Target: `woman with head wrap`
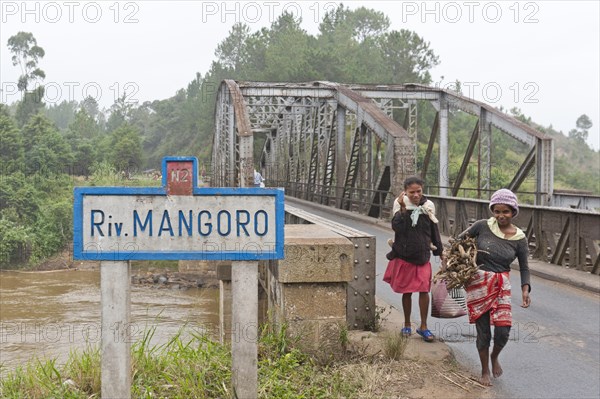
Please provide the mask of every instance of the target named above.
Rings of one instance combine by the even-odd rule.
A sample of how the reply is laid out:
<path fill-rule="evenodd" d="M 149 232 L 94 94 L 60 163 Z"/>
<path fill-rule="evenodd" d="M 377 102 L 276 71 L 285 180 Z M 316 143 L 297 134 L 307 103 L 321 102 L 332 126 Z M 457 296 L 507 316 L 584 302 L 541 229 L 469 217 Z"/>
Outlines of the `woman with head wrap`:
<path fill-rule="evenodd" d="M 512 321 L 511 304 L 511 287 L 509 279 L 510 264 L 517 258 L 520 269 L 522 300 L 522 307 L 527 308 L 531 304 L 530 294 L 531 289 L 528 262 L 528 247 L 526 237 L 522 230 L 512 224 L 512 219 L 518 215 L 519 209 L 516 195 L 508 189 L 502 189 L 495 192 L 490 199 L 489 208 L 493 215 L 490 219 L 476 221 L 458 237 L 466 236 L 475 237 L 478 250 L 477 254 L 478 272 L 466 287 L 469 322 L 476 325 L 477 336 L 476 343 L 482 367 L 482 372 L 480 381 L 483 385 L 490 386 L 490 361 L 492 375 L 497 378 L 504 373 L 497 358 L 508 341 Z M 490 355 L 489 349 L 491 340 L 491 324 L 494 324 L 494 345 Z"/>

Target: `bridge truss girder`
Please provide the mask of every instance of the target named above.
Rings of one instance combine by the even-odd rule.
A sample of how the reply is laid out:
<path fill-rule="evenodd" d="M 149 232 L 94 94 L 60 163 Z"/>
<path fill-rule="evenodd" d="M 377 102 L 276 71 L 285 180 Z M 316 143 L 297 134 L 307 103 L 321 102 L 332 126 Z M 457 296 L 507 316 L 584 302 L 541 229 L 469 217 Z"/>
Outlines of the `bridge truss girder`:
<path fill-rule="evenodd" d="M 224 81 L 219 90 L 215 113 L 216 127 L 213 149 L 214 185 L 239 186 L 239 179 L 255 165 L 259 166 L 269 185 L 285 187 L 287 194 L 321 203 L 358 211 L 373 216 L 382 216 L 381 212 L 402 189 L 402 182 L 407 176 L 421 173 L 424 177 L 434 155 L 434 142 L 438 141 L 439 195 L 458 195 L 472 156 L 477 153 L 478 193 L 501 187 L 491 187 L 491 135 L 492 127 L 529 147 L 531 151 L 513 178 L 509 188 L 516 190 L 529 172 L 536 170 L 536 205 L 550 205 L 553 188 L 552 140 L 521 122 L 487 105 L 446 90 L 417 85 L 344 85 L 330 82 L 290 83 L 269 83 Z M 449 177 L 448 166 L 449 118 L 452 110 L 460 110 L 476 116 L 477 122 L 457 176 Z M 430 140 L 421 170 L 417 170 L 417 131 L 418 109 L 424 101 L 431 103 L 437 112 L 431 131 Z M 254 134 L 265 134 L 260 160 L 240 155 L 240 145 Z"/>

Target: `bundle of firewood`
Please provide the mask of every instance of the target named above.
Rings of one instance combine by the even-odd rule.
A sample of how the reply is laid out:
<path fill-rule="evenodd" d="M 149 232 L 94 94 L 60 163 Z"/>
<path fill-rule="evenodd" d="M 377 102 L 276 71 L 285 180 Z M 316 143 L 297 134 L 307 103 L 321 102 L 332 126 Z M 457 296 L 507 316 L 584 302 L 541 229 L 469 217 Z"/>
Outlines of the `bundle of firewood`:
<path fill-rule="evenodd" d="M 475 238 L 469 237 L 458 239 L 449 239 L 450 247 L 444 249 L 444 255 L 446 256 L 447 266 L 445 270 L 439 270 L 434 277 L 434 281 L 445 280 L 448 289 L 466 286 L 478 270 L 477 262 L 477 251 Z"/>

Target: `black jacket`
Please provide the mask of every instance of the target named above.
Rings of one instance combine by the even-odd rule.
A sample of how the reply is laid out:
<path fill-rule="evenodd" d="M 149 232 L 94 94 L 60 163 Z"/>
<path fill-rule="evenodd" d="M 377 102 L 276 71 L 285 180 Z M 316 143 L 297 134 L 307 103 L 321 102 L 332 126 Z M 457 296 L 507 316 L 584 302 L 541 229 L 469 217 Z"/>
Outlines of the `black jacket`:
<path fill-rule="evenodd" d="M 433 252 L 435 256 L 440 256 L 443 251 L 443 247 L 439 231 L 438 225 L 432 221 L 426 213 L 420 213 L 417 224 L 413 227 L 411 217 L 412 210 L 407 210 L 403 213 L 399 210 L 394 216 L 392 220 L 392 228 L 395 232 L 395 238 L 393 248 L 396 256 L 408 262 L 418 265 L 427 263 L 430 259 L 431 251 L 430 244 L 432 243 L 437 248 Z M 424 204 L 427 200 L 424 195 L 421 200 L 420 205 Z"/>

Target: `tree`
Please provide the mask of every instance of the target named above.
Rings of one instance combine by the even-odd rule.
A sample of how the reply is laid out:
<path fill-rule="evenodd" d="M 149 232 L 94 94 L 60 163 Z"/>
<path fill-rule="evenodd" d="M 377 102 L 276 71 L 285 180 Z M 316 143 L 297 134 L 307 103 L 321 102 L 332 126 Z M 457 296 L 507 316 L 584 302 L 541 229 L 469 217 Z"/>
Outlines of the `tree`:
<path fill-rule="evenodd" d="M 569 133 L 569 137 L 584 143 L 587 141 L 588 135 L 588 131 L 593 125 L 591 120 L 586 114 L 582 114 L 576 121 L 576 129 L 572 129 Z"/>
<path fill-rule="evenodd" d="M 576 121 L 576 125 L 579 129 L 587 131 L 588 130 L 593 126 L 592 122 L 589 117 L 585 114 L 582 114 Z"/>
<path fill-rule="evenodd" d="M 246 25 L 241 23 L 235 23 L 231 29 L 227 38 L 222 41 L 218 46 L 215 52 L 218 62 L 225 68 L 235 72 L 239 72 L 247 58 L 247 41 L 249 37 L 250 28 Z"/>
<path fill-rule="evenodd" d="M 359 71 L 365 69 L 362 63 L 364 59 L 358 56 L 360 45 L 357 39 L 362 40 L 363 45 L 370 46 L 373 51 L 372 43 L 366 45 L 365 40 L 369 31 L 364 27 L 361 29 L 355 24 L 359 18 L 354 18 L 351 10 L 341 4 L 335 9 L 327 12 L 319 26 L 319 33 L 315 50 L 313 52 L 315 68 L 320 74 L 319 79 L 343 82 L 366 82 L 364 76 L 359 76 Z M 363 14 L 361 20 L 370 19 Z M 376 72 L 371 71 L 371 76 Z"/>
<path fill-rule="evenodd" d="M 21 263 L 27 260 L 27 248 L 31 240 L 30 237 L 30 233 L 27 228 L 11 220 L 3 218 L 0 218 L 0 265 L 5 266 L 11 265 L 17 263 Z"/>
<path fill-rule="evenodd" d="M 582 114 L 576 121 L 576 125 L 579 130 L 580 128 L 581 134 L 581 136 L 584 142 L 587 141 L 589 128 L 590 129 L 593 125 L 591 120 L 586 114 Z"/>
<path fill-rule="evenodd" d="M 115 130 L 127 122 L 130 121 L 132 114 L 134 106 L 127 98 L 127 93 L 124 92 L 112 105 L 110 111 L 110 115 L 107 122 L 107 131 L 111 132 Z"/>
<path fill-rule="evenodd" d="M 91 117 L 97 122 L 98 120 L 99 115 L 101 112 L 99 108 L 99 106 L 95 98 L 88 96 L 81 102 L 80 106 L 82 110 L 83 110 Z"/>
<path fill-rule="evenodd" d="M 362 7 L 353 11 L 341 5 L 325 14 L 320 25 L 316 48 L 313 52 L 314 57 L 311 62 L 316 66 L 315 70 L 324 75 L 319 79 L 347 82 L 374 83 L 430 83 L 431 78 L 429 70 L 440 62 L 438 58 L 429 47 L 429 43 L 415 33 L 407 30 L 389 31 L 390 21 L 383 13 Z"/>
<path fill-rule="evenodd" d="M 43 97 L 44 93 L 44 86 L 39 86 L 32 92 L 25 92 L 21 101 L 19 103 L 18 101 L 15 117 L 20 127 L 24 126 L 31 118 L 33 116 L 39 113 L 44 109 Z"/>
<path fill-rule="evenodd" d="M 28 178 L 20 172 L 16 172 L 8 175 L 4 178 L 0 180 L 0 218 L 5 218 L 19 224 L 29 226 L 36 221 L 38 214 L 39 206 L 45 193 L 38 191 Z"/>
<path fill-rule="evenodd" d="M 300 27 L 301 19 L 296 17 L 292 13 L 285 12 L 272 23 L 270 29 L 264 28 L 249 36 L 247 27 L 239 24 L 232 29 L 229 36 L 219 46 L 216 53 L 218 60 L 211 65 L 211 70 L 206 80 L 214 80 L 219 81 L 223 78 L 282 81 L 301 81 L 313 79 L 315 75 L 311 57 L 311 43 L 315 40 Z"/>
<path fill-rule="evenodd" d="M 72 241 L 72 204 L 70 198 L 65 198 L 58 201 L 52 201 L 41 204 L 38 218 L 34 227 L 36 231 L 43 231 L 45 234 L 36 234 L 33 250 L 31 255 L 32 261 L 38 261 L 44 258 L 52 255 L 63 248 L 67 242 Z"/>
<path fill-rule="evenodd" d="M 22 140 L 20 133 L 10 116 L 0 113 L 0 162 L 2 177 L 22 169 L 24 157 L 24 152 Z"/>
<path fill-rule="evenodd" d="M 37 45 L 37 41 L 31 32 L 19 32 L 8 39 L 8 45 L 9 51 L 13 54 L 11 59 L 14 66 L 19 66 L 22 71 L 17 84 L 18 90 L 22 92 L 22 98 L 17 107 L 16 118 L 19 126 L 23 126 L 29 119 L 33 115 L 39 112 L 44 106 L 43 102 L 44 90 L 42 85 L 36 87 L 31 91 L 29 91 L 29 86 L 45 78 L 45 72 L 38 67 L 38 60 L 43 58 L 45 54 L 43 48 Z"/>
<path fill-rule="evenodd" d="M 77 141 L 74 145 L 72 143 L 73 161 L 73 166 L 70 172 L 74 175 L 88 177 L 91 172 L 91 166 L 96 158 L 95 148 L 90 140 L 84 140 L 86 139 Z"/>
<path fill-rule="evenodd" d="M 265 80 L 286 81 L 296 82 L 314 79 L 313 66 L 311 58 L 311 45 L 313 38 L 306 31 L 301 28 L 301 18 L 296 18 L 293 14 L 285 12 L 272 25 L 267 37 L 267 46 L 264 60 L 267 68 L 263 71 L 261 79 Z"/>
<path fill-rule="evenodd" d="M 14 54 L 11 59 L 14 66 L 18 65 L 21 70 L 21 75 L 18 82 L 18 90 L 25 92 L 28 90 L 29 84 L 45 78 L 45 73 L 37 66 L 39 59 L 44 57 L 45 51 L 37 45 L 37 41 L 31 32 L 19 32 L 8 39 L 8 45 L 9 51 Z"/>
<path fill-rule="evenodd" d="M 111 145 L 112 151 L 111 156 L 112 164 L 120 171 L 126 172 L 128 176 L 132 172 L 138 171 L 142 165 L 142 149 L 141 138 L 138 131 L 134 126 L 127 124 L 123 124 L 111 134 Z"/>
<path fill-rule="evenodd" d="M 28 124 L 22 128 L 22 133 L 24 148 L 27 155 L 27 160 L 25 164 L 25 171 L 27 175 L 38 174 L 42 176 L 63 173 L 72 165 L 73 157 L 71 149 L 69 145 L 56 128 L 46 117 L 39 114 L 31 118 Z"/>
<path fill-rule="evenodd" d="M 44 109 L 44 115 L 56 125 L 61 131 L 65 131 L 73 121 L 76 113 L 78 109 L 78 102 L 73 100 L 69 101 L 64 100 L 58 104 L 47 105 Z"/>
<path fill-rule="evenodd" d="M 96 159 L 94 143 L 99 142 L 101 137 L 100 133 L 100 129 L 94 118 L 88 114 L 83 107 L 75 114 L 75 120 L 70 124 L 65 138 L 69 141 L 73 155 L 73 166 L 71 173 L 75 175 L 80 175 L 89 176 L 90 172 L 90 167 Z"/>
<path fill-rule="evenodd" d="M 524 115 L 521 109 L 517 107 L 514 107 L 509 110 L 510 115 L 517 119 L 518 120 L 527 124 L 531 124 L 531 117 L 528 117 Z"/>
<path fill-rule="evenodd" d="M 93 117 L 86 112 L 82 107 L 80 110 L 75 113 L 75 117 L 73 121 L 68 128 L 69 131 L 67 136 L 69 140 L 88 139 L 93 139 L 97 137 L 100 133 L 99 128 L 96 122 Z"/>
<path fill-rule="evenodd" d="M 383 12 L 379 12 L 363 7 L 361 7 L 353 11 L 348 11 L 348 20 L 353 27 L 354 37 L 359 43 L 362 43 L 369 38 L 375 38 L 385 33 L 389 29 L 390 23 L 389 19 Z"/>
<path fill-rule="evenodd" d="M 399 31 L 394 31 L 384 34 L 381 39 L 380 46 L 384 54 L 384 64 L 387 71 L 387 80 L 393 83 L 420 83 L 429 84 L 431 81 L 429 70 L 433 67 L 439 64 L 439 59 L 429 47 L 429 43 L 424 41 L 421 37 L 414 32 L 402 29 Z"/>

